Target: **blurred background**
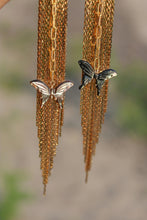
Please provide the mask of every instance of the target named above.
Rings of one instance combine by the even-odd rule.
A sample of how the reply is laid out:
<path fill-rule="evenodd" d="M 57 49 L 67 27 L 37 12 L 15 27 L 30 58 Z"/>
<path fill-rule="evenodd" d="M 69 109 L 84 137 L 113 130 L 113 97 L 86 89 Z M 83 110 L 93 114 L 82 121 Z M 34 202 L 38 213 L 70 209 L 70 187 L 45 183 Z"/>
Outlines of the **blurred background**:
<path fill-rule="evenodd" d="M 127 0 L 117 0 L 115 6 L 114 29 L 113 35 L 111 68 L 116 69 L 119 77 L 113 78 L 109 84 L 109 95 L 108 108 L 100 139 L 89 175 L 88 184 L 84 183 L 85 175 L 82 148 L 82 140 L 79 109 L 80 99 L 80 93 L 78 89 L 81 79 L 81 70 L 76 62 L 82 58 L 82 37 L 84 10 L 84 1 L 74 0 L 69 2 L 68 18 L 67 63 L 66 78 L 74 80 L 75 86 L 68 93 L 66 97 L 64 125 L 57 152 L 54 162 L 54 167 L 47 188 L 47 196 L 42 196 L 43 188 L 40 167 L 37 133 L 35 124 L 36 102 L 36 91 L 30 86 L 29 81 L 36 78 L 37 40 L 38 0 L 9 0 L 11 1 L 0 10 L 0 220 L 28 220 L 32 219 L 39 220 L 133 220 L 145 220 L 147 215 L 147 147 L 146 143 L 147 137 L 147 92 L 146 88 L 147 76 L 146 72 L 147 66 L 147 30 L 146 26 L 147 16 L 146 10 L 147 6 L 147 1 Z"/>

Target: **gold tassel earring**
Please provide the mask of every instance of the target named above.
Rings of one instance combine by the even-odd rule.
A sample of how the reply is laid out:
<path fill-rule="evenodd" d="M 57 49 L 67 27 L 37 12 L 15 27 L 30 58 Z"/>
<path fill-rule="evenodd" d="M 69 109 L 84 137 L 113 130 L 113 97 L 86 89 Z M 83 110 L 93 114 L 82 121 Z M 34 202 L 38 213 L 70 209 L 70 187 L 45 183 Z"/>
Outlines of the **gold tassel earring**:
<path fill-rule="evenodd" d="M 87 182 L 88 178 L 88 173 L 91 167 L 91 163 L 92 157 L 95 153 L 96 144 L 98 143 L 99 139 L 99 134 L 101 131 L 101 126 L 104 122 L 104 116 L 106 111 L 107 105 L 108 81 L 111 78 L 117 75 L 116 71 L 110 68 L 111 45 L 112 39 L 113 18 L 114 12 L 114 0 L 85 0 L 84 30 L 83 37 L 83 59 L 78 62 L 82 70 L 82 83 L 79 89 L 81 89 L 80 114 L 81 112 L 81 122 L 83 138 L 83 150 L 85 165 L 86 177 L 85 181 Z"/>
<path fill-rule="evenodd" d="M 61 135 L 61 128 L 63 124 L 64 106 L 64 93 L 74 84 L 70 81 L 65 81 L 65 60 L 66 40 L 67 18 L 67 12 L 68 4 L 67 0 L 39 0 L 38 25 L 38 41 L 37 64 L 37 79 L 30 82 L 37 90 L 37 105 L 36 120 L 36 124 L 38 128 L 39 148 L 39 156 L 41 159 L 41 166 L 44 188 L 44 195 L 46 192 L 46 186 L 48 182 L 48 178 L 51 174 L 51 171 L 53 167 L 53 161 L 56 154 L 56 147 L 58 144 L 58 140 Z"/>

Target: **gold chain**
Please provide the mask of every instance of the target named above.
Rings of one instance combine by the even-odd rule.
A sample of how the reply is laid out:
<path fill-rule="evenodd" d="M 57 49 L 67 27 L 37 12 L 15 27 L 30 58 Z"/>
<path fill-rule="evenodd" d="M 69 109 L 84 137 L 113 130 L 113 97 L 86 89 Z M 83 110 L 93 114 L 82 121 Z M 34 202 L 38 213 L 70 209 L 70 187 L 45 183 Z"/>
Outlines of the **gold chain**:
<path fill-rule="evenodd" d="M 50 70 L 52 81 L 54 78 L 54 76 L 56 68 L 56 37 L 57 33 L 56 22 L 56 16 L 57 12 L 56 14 L 57 10 L 56 5 L 56 0 L 53 0 L 51 1 L 52 5 L 52 20 L 51 35 L 51 46 L 52 44 L 51 53 L 50 66 Z"/>
<path fill-rule="evenodd" d="M 101 44 L 102 30 L 102 24 L 101 24 L 103 12 L 104 6 L 105 1 L 101 0 L 100 0 L 97 6 L 97 10 L 96 14 L 98 18 L 98 26 L 96 30 L 96 44 L 95 55 L 94 64 L 94 68 L 96 72 L 99 72 L 100 64 L 100 48 Z"/>

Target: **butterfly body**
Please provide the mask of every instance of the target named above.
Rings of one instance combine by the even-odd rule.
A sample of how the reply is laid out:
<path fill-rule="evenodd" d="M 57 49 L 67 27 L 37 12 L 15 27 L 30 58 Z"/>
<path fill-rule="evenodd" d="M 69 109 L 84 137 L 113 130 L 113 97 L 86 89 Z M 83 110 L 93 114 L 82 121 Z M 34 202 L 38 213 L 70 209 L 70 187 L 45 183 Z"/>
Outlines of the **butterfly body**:
<path fill-rule="evenodd" d="M 79 87 L 79 89 L 81 89 L 86 85 L 91 82 L 92 79 L 94 78 L 96 81 L 97 93 L 99 97 L 101 89 L 103 86 L 105 81 L 110 79 L 115 76 L 117 76 L 117 74 L 115 70 L 111 69 L 107 69 L 99 73 L 96 73 L 92 67 L 88 62 L 83 60 L 79 60 L 78 62 L 80 66 L 83 71 L 83 74 L 82 83 Z"/>
<path fill-rule="evenodd" d="M 30 81 L 30 84 L 40 92 L 41 92 L 42 96 L 42 102 L 41 109 L 46 102 L 47 102 L 49 98 L 57 100 L 59 104 L 60 108 L 63 108 L 62 103 L 62 99 L 63 101 L 64 96 L 63 96 L 66 91 L 73 86 L 73 83 L 70 81 L 65 81 L 59 84 L 57 87 L 53 88 L 50 89 L 45 83 L 40 80 L 34 80 Z"/>

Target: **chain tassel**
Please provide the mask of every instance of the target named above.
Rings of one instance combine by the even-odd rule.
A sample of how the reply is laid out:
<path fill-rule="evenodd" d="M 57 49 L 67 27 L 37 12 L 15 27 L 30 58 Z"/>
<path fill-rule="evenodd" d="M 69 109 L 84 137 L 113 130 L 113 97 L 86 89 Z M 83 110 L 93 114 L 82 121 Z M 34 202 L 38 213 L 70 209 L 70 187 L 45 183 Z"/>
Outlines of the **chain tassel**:
<path fill-rule="evenodd" d="M 94 70 L 98 73 L 106 69 L 109 69 L 110 64 L 111 50 L 112 32 L 113 24 L 114 4 L 114 0 L 85 0 L 84 30 L 83 39 L 83 59 L 89 62 L 93 66 Z M 87 84 L 81 91 L 80 111 L 81 113 L 81 122 L 83 138 L 83 149 L 85 165 L 86 177 L 85 181 L 87 182 L 88 178 L 88 171 L 90 170 L 92 157 L 95 153 L 95 149 L 99 139 L 99 134 L 101 131 L 101 126 L 104 121 L 104 115 L 106 111 L 107 107 L 108 80 L 106 81 L 101 91 L 100 97 L 97 94 L 95 83 L 95 79 L 93 79 L 91 83 Z"/>
<path fill-rule="evenodd" d="M 49 86 L 50 89 L 55 87 L 65 80 L 65 59 L 66 39 L 67 17 L 67 0 L 39 0 L 38 23 L 38 40 L 37 63 L 37 79 L 41 80 Z M 48 182 L 48 178 L 51 174 L 51 171 L 53 167 L 54 156 L 56 155 L 56 147 L 58 144 L 58 139 L 61 134 L 61 128 L 63 124 L 64 112 L 64 106 L 63 109 L 60 109 L 59 104 L 51 96 L 41 109 L 41 94 L 37 91 L 37 103 L 36 120 L 36 124 L 38 128 L 39 148 L 39 156 L 41 159 L 41 163 L 40 167 L 42 171 L 43 182 L 44 186 L 44 195 L 46 192 L 46 186 Z M 64 100 L 63 101 L 63 105 L 64 105 Z"/>

